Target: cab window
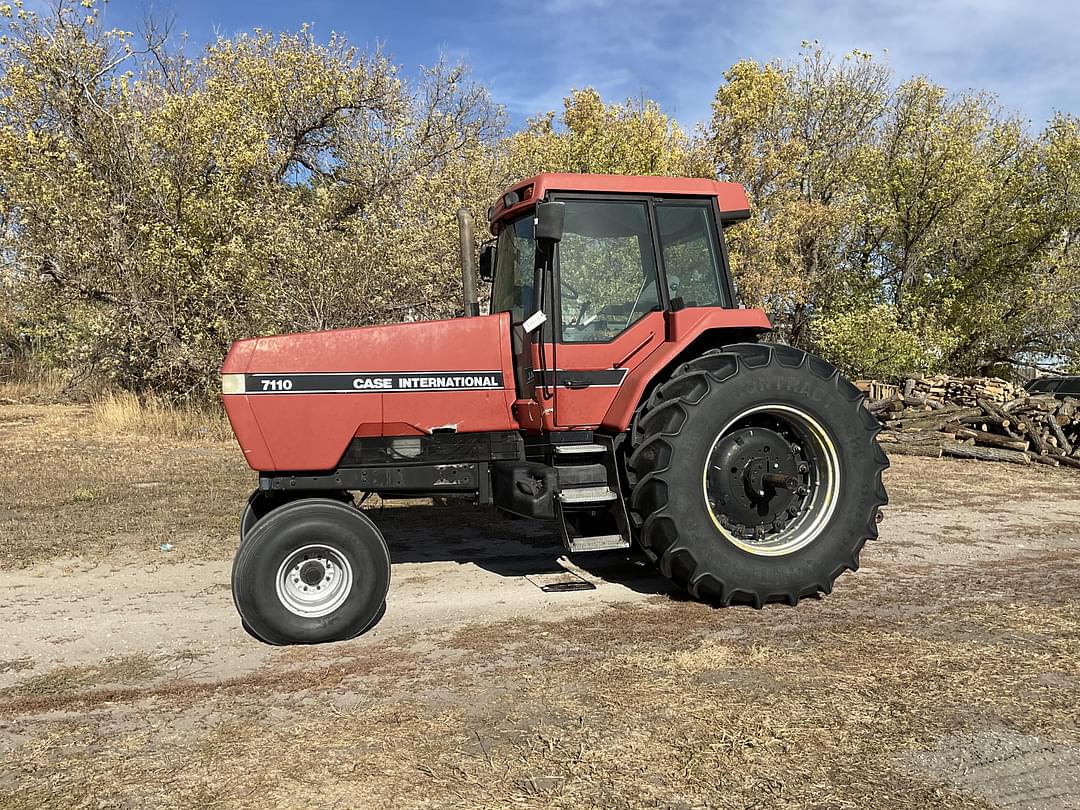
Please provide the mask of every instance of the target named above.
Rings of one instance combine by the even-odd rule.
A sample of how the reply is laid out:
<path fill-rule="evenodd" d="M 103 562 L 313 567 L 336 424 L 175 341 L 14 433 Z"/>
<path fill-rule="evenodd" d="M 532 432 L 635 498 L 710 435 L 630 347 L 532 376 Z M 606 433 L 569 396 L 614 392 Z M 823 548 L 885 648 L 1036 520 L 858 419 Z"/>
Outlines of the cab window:
<path fill-rule="evenodd" d="M 657 265 L 652 242 L 647 206 L 644 202 L 574 201 L 566 201 L 564 232 L 558 248 L 562 334 L 562 342 L 606 342 L 618 335 L 646 314 L 660 308 L 657 280 Z"/>
<path fill-rule="evenodd" d="M 711 204 L 705 201 L 695 202 L 665 202 L 655 205 L 660 243 L 662 249 L 669 295 L 673 308 L 728 306 L 725 291 L 720 282 L 721 257 L 718 236 Z"/>
<path fill-rule="evenodd" d="M 492 293 L 492 312 L 511 312 L 511 322 L 520 323 L 535 311 L 536 307 L 533 292 L 535 260 L 535 246 L 533 232 L 533 218 L 531 214 L 508 223 L 500 230 L 496 247 L 494 277 Z"/>

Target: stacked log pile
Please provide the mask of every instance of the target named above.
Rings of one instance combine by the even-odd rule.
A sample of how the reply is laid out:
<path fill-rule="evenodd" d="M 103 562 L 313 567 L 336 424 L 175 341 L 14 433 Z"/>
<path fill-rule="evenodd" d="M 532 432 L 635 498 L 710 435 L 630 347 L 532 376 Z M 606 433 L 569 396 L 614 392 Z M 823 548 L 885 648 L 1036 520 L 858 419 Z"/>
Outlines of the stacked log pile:
<path fill-rule="evenodd" d="M 913 378 L 881 398 L 867 401 L 869 410 L 876 415 L 884 428 L 878 437 L 887 453 L 937 457 L 946 456 L 1023 464 L 1038 463 L 1080 469 L 1080 399 L 1068 397 L 1061 399 L 1045 394 L 1029 395 L 1021 388 L 997 378 L 962 378 L 940 376 L 929 378 Z M 857 385 L 865 391 L 871 390 L 863 380 Z"/>

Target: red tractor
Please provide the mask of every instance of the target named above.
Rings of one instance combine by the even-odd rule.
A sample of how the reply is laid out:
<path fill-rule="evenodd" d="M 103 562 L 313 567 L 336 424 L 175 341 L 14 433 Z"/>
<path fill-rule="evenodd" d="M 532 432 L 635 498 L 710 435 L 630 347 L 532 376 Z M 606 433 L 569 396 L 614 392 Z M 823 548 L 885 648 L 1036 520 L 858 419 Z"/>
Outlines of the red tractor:
<path fill-rule="evenodd" d="M 860 392 L 829 363 L 791 347 L 759 341 L 771 328 L 764 311 L 737 306 L 723 229 L 750 216 L 743 187 L 711 180 L 543 173 L 509 188 L 487 213 L 496 241 L 481 250 L 479 274 L 492 283 L 490 314 L 479 315 L 469 213 L 461 211 L 465 318 L 246 339 L 233 345 L 222 368 L 224 403 L 236 437 L 260 483 L 243 516 L 232 580 L 235 603 L 248 630 L 267 643 L 325 642 L 356 636 L 379 619 L 391 579 L 388 549 L 378 527 L 351 501 L 354 490 L 390 498 L 463 494 L 516 516 L 553 521 L 570 553 L 638 547 L 672 580 L 694 597 L 714 604 L 788 602 L 829 590 L 844 569 L 854 570 L 864 541 L 877 536 L 887 459 L 876 441 L 877 421 L 864 409 Z"/>

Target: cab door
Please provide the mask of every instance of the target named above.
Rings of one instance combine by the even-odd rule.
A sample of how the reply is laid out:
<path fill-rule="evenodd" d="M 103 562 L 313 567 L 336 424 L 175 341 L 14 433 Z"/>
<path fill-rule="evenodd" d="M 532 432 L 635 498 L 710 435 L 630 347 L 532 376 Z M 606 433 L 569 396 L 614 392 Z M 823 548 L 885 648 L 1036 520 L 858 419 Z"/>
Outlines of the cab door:
<path fill-rule="evenodd" d="M 566 205 L 564 231 L 557 249 L 555 297 L 558 304 L 546 355 L 555 380 L 554 428 L 598 427 L 627 375 L 666 339 L 663 313 L 668 298 L 661 280 L 649 198 L 621 195 L 617 197 L 559 197 Z"/>

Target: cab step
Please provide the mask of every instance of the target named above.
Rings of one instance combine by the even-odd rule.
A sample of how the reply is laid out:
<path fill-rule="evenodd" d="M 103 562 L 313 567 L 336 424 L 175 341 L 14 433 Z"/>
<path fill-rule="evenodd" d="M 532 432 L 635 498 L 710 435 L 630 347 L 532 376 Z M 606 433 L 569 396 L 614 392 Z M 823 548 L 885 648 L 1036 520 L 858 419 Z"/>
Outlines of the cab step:
<path fill-rule="evenodd" d="M 577 505 L 597 503 L 604 503 L 617 500 L 618 494 L 606 486 L 592 486 L 590 487 L 579 487 L 564 489 L 558 493 L 558 498 L 561 503 L 571 505 Z"/>
<path fill-rule="evenodd" d="M 553 450 L 556 455 L 585 454 L 601 454 L 607 452 L 607 448 L 603 445 L 595 443 L 588 443 L 586 444 L 558 444 L 554 445 Z"/>
<path fill-rule="evenodd" d="M 569 552 L 590 552 L 623 549 L 630 547 L 630 542 L 618 534 L 606 535 L 569 537 L 566 543 Z"/>

